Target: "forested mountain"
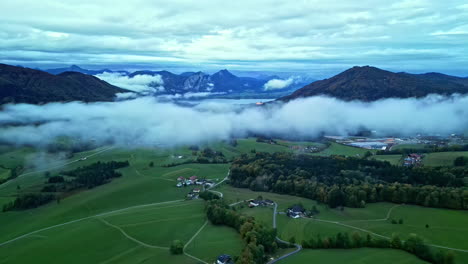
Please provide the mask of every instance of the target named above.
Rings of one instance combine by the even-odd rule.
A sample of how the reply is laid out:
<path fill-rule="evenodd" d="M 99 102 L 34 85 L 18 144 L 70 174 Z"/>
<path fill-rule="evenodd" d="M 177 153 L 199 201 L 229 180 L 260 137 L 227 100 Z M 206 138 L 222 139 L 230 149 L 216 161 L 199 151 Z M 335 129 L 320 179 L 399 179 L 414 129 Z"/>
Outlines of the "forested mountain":
<path fill-rule="evenodd" d="M 49 74 L 43 71 L 26 68 L 0 64 L 0 104 L 13 103 L 30 103 L 37 104 L 51 102 L 76 101 L 92 102 L 93 101 L 112 101 L 116 93 L 127 92 L 127 90 L 119 88 L 97 78 L 93 76 L 84 74 L 77 72 L 65 72 L 58 75 Z"/>
<path fill-rule="evenodd" d="M 398 98 L 423 97 L 429 94 L 441 94 L 446 95 L 456 93 L 468 93 L 468 79 L 436 73 L 417 74 L 401 73 L 395 73 L 377 68 L 368 66 L 360 67 L 355 66 L 331 78 L 314 82 L 296 91 L 290 95 L 279 99 L 285 101 L 293 100 L 297 98 L 324 95 L 330 96 L 344 100 L 352 100 L 373 101 L 385 98 Z"/>

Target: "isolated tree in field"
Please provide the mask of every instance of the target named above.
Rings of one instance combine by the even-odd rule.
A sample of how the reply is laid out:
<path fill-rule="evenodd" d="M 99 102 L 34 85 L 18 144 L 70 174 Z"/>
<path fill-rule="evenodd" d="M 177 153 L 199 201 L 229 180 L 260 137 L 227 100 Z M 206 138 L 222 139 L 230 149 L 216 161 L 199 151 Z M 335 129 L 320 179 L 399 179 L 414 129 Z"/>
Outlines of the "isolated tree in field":
<path fill-rule="evenodd" d="M 175 255 L 181 254 L 183 253 L 183 249 L 184 245 L 181 240 L 174 240 L 171 245 L 170 248 L 170 252 Z"/>
<path fill-rule="evenodd" d="M 154 167 L 154 162 L 152 160 L 149 164 L 149 167 Z"/>

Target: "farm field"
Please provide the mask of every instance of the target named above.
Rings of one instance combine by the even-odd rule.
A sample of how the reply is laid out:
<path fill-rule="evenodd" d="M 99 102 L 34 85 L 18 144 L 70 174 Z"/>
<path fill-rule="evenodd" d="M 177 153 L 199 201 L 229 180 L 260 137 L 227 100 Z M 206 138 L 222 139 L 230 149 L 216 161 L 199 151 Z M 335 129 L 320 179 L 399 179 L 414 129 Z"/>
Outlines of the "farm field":
<path fill-rule="evenodd" d="M 411 234 L 416 234 L 424 239 L 426 243 L 466 250 L 468 246 L 468 229 L 465 225 L 468 221 L 468 212 L 464 211 L 431 208 L 409 205 L 399 205 L 388 203 L 377 203 L 367 204 L 365 208 L 346 208 L 342 211 L 337 209 L 331 209 L 308 199 L 292 196 L 269 193 L 255 192 L 245 189 L 234 188 L 224 185 L 218 189 L 223 192 L 227 200 L 231 202 L 254 198 L 261 194 L 264 199 L 270 199 L 278 203 L 278 212 L 284 211 L 288 206 L 299 202 L 303 204 L 305 208 L 311 208 L 314 204 L 320 212 L 316 219 L 292 219 L 283 214 L 277 215 L 278 236 L 287 241 L 293 236 L 297 242 L 316 237 L 318 233 L 322 236 L 335 235 L 339 232 L 359 232 L 363 235 L 368 234 L 355 228 L 367 230 L 374 233 L 389 237 L 397 233 L 403 240 Z M 269 207 L 263 208 L 248 208 L 244 206 L 243 211 L 247 214 L 254 216 L 265 224 L 271 227 L 273 209 Z M 456 263 L 466 263 L 468 259 L 468 253 L 456 251 Z M 403 224 L 392 224 L 390 219 L 403 219 Z M 329 222 L 337 222 L 347 225 L 346 226 Z M 427 223 L 430 228 L 425 228 Z M 317 220 L 330 221 L 323 222 Z"/>
<path fill-rule="evenodd" d="M 277 262 L 280 264 L 292 264 L 313 263 L 342 264 L 340 263 L 355 264 L 373 264 L 377 263 L 382 264 L 392 264 L 396 263 L 401 264 L 420 264 L 427 263 L 408 253 L 399 250 L 387 249 L 379 249 L 363 248 L 361 249 L 344 250 L 338 249 L 316 250 L 305 250 L 284 260 Z"/>
<path fill-rule="evenodd" d="M 61 171 L 70 170 L 99 161 L 129 161 L 130 166 L 119 170 L 123 176 L 103 185 L 84 190 L 37 208 L 23 211 L 13 211 L 1 213 L 0 222 L 0 244 L 29 232 L 79 219 L 79 221 L 39 232 L 0 247 L 0 263 L 132 263 L 136 262 L 195 263 L 199 261 L 185 255 L 175 256 L 170 254 L 168 248 L 173 240 L 178 239 L 185 243 L 191 241 L 185 250 L 189 254 L 211 264 L 219 254 L 239 255 L 244 245 L 239 234 L 231 228 L 206 224 L 203 200 L 183 201 L 191 187 L 176 188 L 177 177 L 188 177 L 194 175 L 218 182 L 227 176 L 230 164 L 208 164 L 188 163 L 176 166 L 166 166 L 175 163 L 183 163 L 195 157 L 188 147 L 169 149 L 127 149 L 104 147 L 74 154 L 72 158 L 50 163 L 52 167 L 27 168 L 23 175 L 0 186 L 0 204 L 11 201 L 17 194 L 39 192 L 47 179 L 46 170 L 52 177 Z M 339 232 L 359 232 L 366 236 L 365 230 L 385 236 L 399 234 L 403 239 L 412 233 L 419 235 L 429 243 L 468 250 L 466 223 L 468 218 L 468 212 L 406 205 L 400 206 L 389 203 L 367 204 L 365 209 L 353 208 L 333 209 L 306 198 L 234 188 L 225 183 L 214 189 L 223 193 L 225 201 L 232 203 L 261 196 L 265 199 L 270 199 L 278 203 L 278 212 L 283 212 L 291 205 L 300 203 L 308 209 L 315 205 L 320 212 L 316 219 L 292 219 L 283 214 L 277 215 L 278 236 L 287 241 L 293 236 L 297 242 L 317 236 L 335 235 Z M 287 142 L 281 142 L 284 146 L 256 142 L 255 138 L 239 139 L 236 147 L 223 142 L 206 146 L 222 152 L 230 159 L 242 153 L 250 153 L 251 149 L 270 152 L 281 151 L 291 151 Z M 410 263 L 413 256 L 399 251 L 375 249 L 346 250 L 350 263 L 363 263 L 361 251 L 368 252 L 370 261 L 382 255 L 388 256 L 390 260 Z M 313 155 L 363 155 L 367 150 L 332 143 L 328 149 Z M 272 225 L 273 207 L 250 209 L 241 204 L 238 208 L 268 226 Z M 11 157 L 25 160 L 36 152 L 27 149 L 4 152 L 0 155 L 0 164 L 11 164 Z M 286 261 L 317 261 L 331 254 L 324 250 L 314 250 L 314 255 L 307 250 Z M 456 263 L 468 263 L 468 253 L 456 252 Z M 393 162 L 398 155 L 374 156 Z M 391 219 L 401 219 L 405 222 L 400 225 L 391 223 Z M 113 248 L 108 248 L 108 241 L 113 241 Z M 308 142 L 295 142 L 290 144 L 305 144 Z M 52 250 L 55 254 L 43 254 Z M 332 257 L 330 261 L 341 261 Z M 340 225 L 332 222 L 338 222 L 346 225 Z"/>
<path fill-rule="evenodd" d="M 438 152 L 425 154 L 425 155 L 422 161 L 424 165 L 431 166 L 452 166 L 454 161 L 456 158 L 461 156 L 468 157 L 468 151 L 461 151 L 459 152 Z"/>
<path fill-rule="evenodd" d="M 392 150 L 407 149 L 424 149 L 428 147 L 428 145 L 424 144 L 397 144 L 392 147 Z"/>
<path fill-rule="evenodd" d="M 232 228 L 224 226 L 215 226 L 210 223 L 208 223 L 193 241 L 186 247 L 186 252 L 203 260 L 209 263 L 214 263 L 216 257 L 222 254 L 228 254 L 232 256 L 236 256 L 240 255 L 244 243 L 241 239 L 239 234 Z"/>
<path fill-rule="evenodd" d="M 148 166 L 149 162 L 160 164 L 174 156 L 157 151 L 143 150 L 130 151 L 113 149 L 96 156 L 49 171 L 53 175 L 62 170 L 68 170 L 98 161 L 119 160 L 129 160 L 131 166 L 121 170 L 123 177 L 115 179 L 110 183 L 80 192 L 64 199 L 59 203 L 50 203 L 35 209 L 3 213 L 0 222 L 2 231 L 0 236 L 1 242 L 41 228 L 82 218 L 86 219 L 71 224 L 40 232 L 6 245 L 0 248 L 0 255 L 5 257 L 0 262 L 10 263 L 12 259 L 17 259 L 24 263 L 32 263 L 37 260 L 52 263 L 81 263 L 85 262 L 96 263 L 132 263 L 136 260 L 154 259 L 168 263 L 195 263 L 195 260 L 185 256 L 172 256 L 167 248 L 175 238 L 187 242 L 205 222 L 204 204 L 201 200 L 158 205 L 133 209 L 108 215 L 98 218 L 86 218 L 100 213 L 142 204 L 155 203 L 183 199 L 190 188 L 175 188 L 176 177 L 196 175 L 216 180 L 225 178 L 228 168 L 228 164 L 186 164 L 175 167 Z M 18 184 L 22 184 L 21 193 L 37 189 L 45 179 L 42 171 L 19 177 L 8 184 L 0 187 L 0 193 L 3 201 L 16 194 Z M 235 231 L 227 228 L 210 227 L 206 230 L 209 234 L 229 235 L 232 239 L 228 244 L 231 253 L 238 255 L 242 245 Z M 149 248 L 127 239 L 114 226 L 121 228 L 125 233 L 143 243 L 160 248 Z M 101 249 L 97 244 L 106 245 L 106 241 L 116 241 L 115 251 Z M 43 254 L 44 248 L 57 248 L 58 258 Z M 71 230 L 82 233 L 81 237 L 74 242 L 63 243 L 74 234 Z M 217 257 L 206 248 L 200 251 L 207 260 Z M 65 253 L 74 252 L 71 247 L 81 248 L 81 258 Z M 71 160 L 80 159 L 97 151 L 91 151 L 86 153 L 79 153 Z M 89 243 L 84 233 L 92 233 L 93 243 Z M 27 249 L 33 249 L 37 254 L 23 254 Z M 90 248 L 79 246 L 82 244 L 87 244 Z M 47 237 L 47 243 L 43 243 L 44 237 Z M 221 245 L 218 251 L 224 251 Z"/>
<path fill-rule="evenodd" d="M 363 156 L 366 152 L 370 151 L 372 153 L 376 151 L 374 150 L 370 150 L 354 147 L 344 145 L 333 142 L 332 141 L 329 147 L 322 151 L 317 153 L 313 153 L 312 155 L 327 156 L 333 155 L 354 156 Z"/>
<path fill-rule="evenodd" d="M 387 161 L 391 163 L 393 165 L 401 165 L 402 163 L 402 155 L 376 155 L 371 158 L 373 158 L 380 161 Z"/>

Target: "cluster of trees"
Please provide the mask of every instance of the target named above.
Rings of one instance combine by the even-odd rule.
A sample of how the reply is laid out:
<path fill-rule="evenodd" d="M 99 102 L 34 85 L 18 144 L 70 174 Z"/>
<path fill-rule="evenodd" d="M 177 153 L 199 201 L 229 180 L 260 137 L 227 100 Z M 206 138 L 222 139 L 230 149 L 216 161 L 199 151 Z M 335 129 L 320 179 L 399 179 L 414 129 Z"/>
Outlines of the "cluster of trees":
<path fill-rule="evenodd" d="M 376 155 L 380 155 L 399 154 L 422 153 L 443 152 L 464 151 L 468 151 L 468 144 L 464 145 L 453 145 L 441 147 L 435 145 L 433 146 L 428 146 L 424 148 L 406 148 L 390 150 L 380 150 L 376 152 Z"/>
<path fill-rule="evenodd" d="M 10 171 L 10 175 L 8 177 L 0 179 L 0 184 L 2 184 L 12 179 L 16 178 L 20 174 L 23 169 L 23 167 L 22 166 L 19 166 L 9 169 Z M 3 168 L 8 169 L 8 168 L 3 167 Z"/>
<path fill-rule="evenodd" d="M 199 197 L 207 201 L 212 200 L 216 200 L 221 198 L 216 194 L 212 192 L 206 191 L 204 191 L 199 194 Z"/>
<path fill-rule="evenodd" d="M 230 183 L 236 187 L 249 188 L 255 191 L 268 191 L 305 197 L 327 204 L 333 208 L 340 206 L 357 207 L 365 207 L 366 203 L 386 201 L 390 202 L 415 204 L 424 206 L 457 209 L 468 209 L 468 190 L 458 186 L 463 186 L 468 173 L 468 168 L 424 168 L 408 168 L 395 166 L 385 162 L 348 157 L 335 156 L 329 157 L 316 157 L 304 155 L 294 155 L 290 153 L 257 153 L 253 156 L 242 155 L 234 161 L 231 168 Z"/>
<path fill-rule="evenodd" d="M 121 173 L 115 170 L 117 169 L 129 166 L 129 161 L 123 161 L 121 162 L 117 161 L 103 162 L 98 161 L 98 162 L 85 166 L 77 168 L 70 171 L 62 172 L 60 174 L 70 176 L 75 178 L 72 182 L 75 187 L 81 187 L 92 188 L 99 185 L 106 183 L 113 178 L 121 177 Z"/>
<path fill-rule="evenodd" d="M 204 148 L 203 150 L 198 152 L 198 157 L 197 155 L 196 161 L 199 163 L 227 163 L 227 160 L 223 153 L 219 151 L 214 151 L 213 149 L 209 148 Z"/>
<path fill-rule="evenodd" d="M 318 249 L 337 248 L 345 249 L 366 247 L 375 248 L 390 248 L 403 250 L 415 255 L 420 258 L 426 261 L 437 264 L 454 264 L 454 256 L 452 251 L 438 251 L 434 253 L 424 242 L 421 238 L 415 235 L 411 235 L 405 242 L 399 236 L 395 235 L 389 240 L 384 238 L 373 238 L 368 234 L 364 238 L 359 232 L 353 232 L 350 236 L 347 232 L 343 233 L 339 232 L 334 236 L 322 237 L 319 233 L 316 238 L 312 238 L 309 240 L 305 240 L 301 243 L 304 248 Z"/>
<path fill-rule="evenodd" d="M 243 215 L 231 208 L 222 200 L 212 200 L 207 203 L 206 211 L 208 219 L 215 225 L 227 225 L 237 230 L 246 244 L 241 254 L 238 258 L 235 258 L 237 264 L 265 263 L 268 259 L 267 255 L 273 253 L 277 250 L 278 246 L 275 240 L 276 238 L 276 229 L 266 227 L 257 222 L 253 217 Z"/>
<path fill-rule="evenodd" d="M 13 210 L 22 210 L 34 208 L 38 207 L 51 201 L 55 199 L 56 198 L 54 195 L 50 194 L 26 194 L 18 197 L 13 201 L 4 205 L 3 208 L 3 212 Z"/>
<path fill-rule="evenodd" d="M 38 194 L 32 193 L 19 196 L 13 201 L 3 206 L 3 211 L 28 209 L 37 207 L 47 203 L 55 199 L 59 202 L 59 197 L 51 193 L 62 191 L 66 192 L 85 187 L 86 188 L 91 188 L 105 183 L 109 181 L 113 178 L 120 177 L 121 174 L 115 170 L 117 169 L 129 166 L 129 162 L 127 161 L 120 162 L 116 161 L 112 161 L 108 162 L 98 162 L 69 171 L 63 172 L 56 176 L 50 176 L 49 172 L 44 173 L 48 178 L 46 184 L 41 191 L 46 193 Z M 68 181 L 63 177 L 64 175 L 72 177 L 74 178 Z"/>
<path fill-rule="evenodd" d="M 452 165 L 457 166 L 467 166 L 468 164 L 468 157 L 461 156 L 456 158 L 455 157 L 454 164 Z"/>

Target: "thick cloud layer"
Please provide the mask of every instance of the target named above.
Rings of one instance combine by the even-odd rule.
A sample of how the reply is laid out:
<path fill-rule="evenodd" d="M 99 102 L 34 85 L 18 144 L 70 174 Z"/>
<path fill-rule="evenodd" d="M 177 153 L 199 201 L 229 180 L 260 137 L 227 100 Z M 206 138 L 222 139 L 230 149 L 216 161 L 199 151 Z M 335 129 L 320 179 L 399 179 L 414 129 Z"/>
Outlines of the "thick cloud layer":
<path fill-rule="evenodd" d="M 412 135 L 417 133 L 442 134 L 465 132 L 468 128 L 468 96 L 443 97 L 439 96 L 430 96 L 422 99 L 388 99 L 370 103 L 356 102 L 346 102 L 326 97 L 315 97 L 298 100 L 283 104 L 252 107 L 229 105 L 220 103 L 200 104 L 194 107 L 184 107 L 169 103 L 161 103 L 153 98 L 140 98 L 128 101 L 84 104 L 79 102 L 61 103 L 53 103 L 39 106 L 24 104 L 6 106 L 0 114 L 0 140 L 12 143 L 41 145 L 49 143 L 59 136 L 67 136 L 86 141 L 92 140 L 99 143 L 111 142 L 124 146 L 158 145 L 169 146 L 207 142 L 245 136 L 252 132 L 275 136 L 285 136 L 296 135 L 304 138 L 317 136 L 323 133 L 337 135 L 344 135 L 355 132 L 363 128 L 375 130 L 381 134 Z M 6 126 L 14 122 L 15 126 Z"/>

